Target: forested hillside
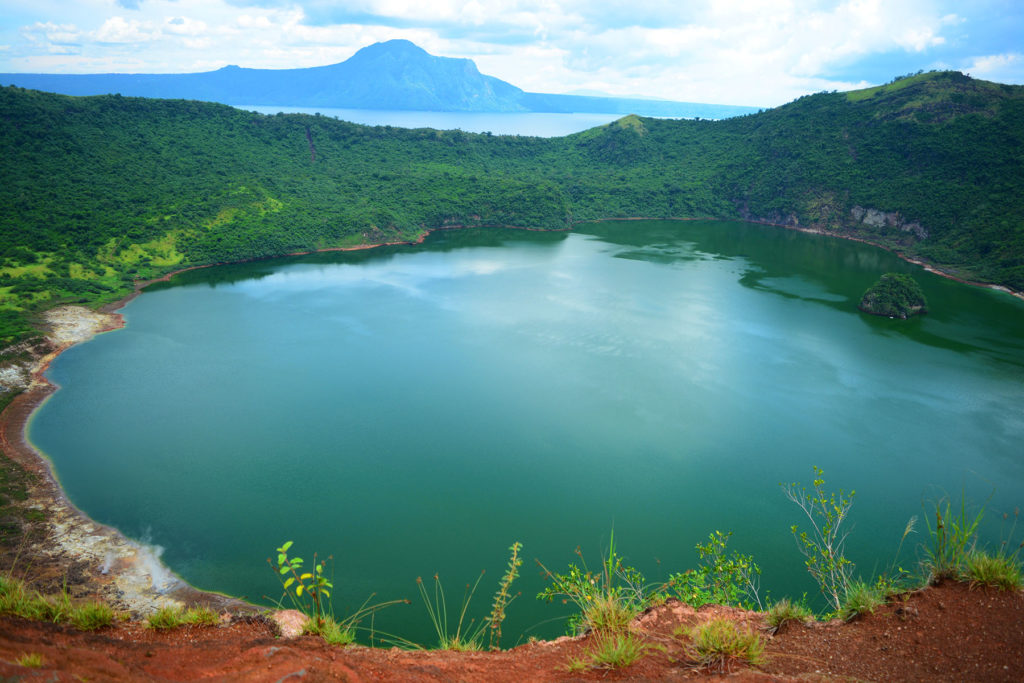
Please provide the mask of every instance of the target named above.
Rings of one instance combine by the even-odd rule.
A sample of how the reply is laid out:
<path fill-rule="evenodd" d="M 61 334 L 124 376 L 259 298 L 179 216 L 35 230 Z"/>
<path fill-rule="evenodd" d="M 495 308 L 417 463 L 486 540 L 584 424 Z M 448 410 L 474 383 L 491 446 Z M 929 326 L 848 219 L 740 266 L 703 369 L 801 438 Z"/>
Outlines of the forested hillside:
<path fill-rule="evenodd" d="M 562 230 L 581 220 L 634 216 L 747 218 L 816 227 L 837 233 L 861 236 L 917 255 L 965 276 L 1024 289 L 1024 88 L 974 80 L 955 72 L 922 74 L 869 90 L 808 96 L 774 110 L 721 121 L 630 118 L 564 138 L 550 139 L 362 126 L 319 116 L 254 114 L 218 104 L 112 96 L 68 97 L 14 88 L 0 88 L 0 337 L 6 343 L 31 333 L 32 313 L 61 301 L 111 301 L 130 291 L 132 281 L 190 265 L 254 258 L 327 247 L 412 239 L 426 230 L 450 224 L 525 226 Z"/>

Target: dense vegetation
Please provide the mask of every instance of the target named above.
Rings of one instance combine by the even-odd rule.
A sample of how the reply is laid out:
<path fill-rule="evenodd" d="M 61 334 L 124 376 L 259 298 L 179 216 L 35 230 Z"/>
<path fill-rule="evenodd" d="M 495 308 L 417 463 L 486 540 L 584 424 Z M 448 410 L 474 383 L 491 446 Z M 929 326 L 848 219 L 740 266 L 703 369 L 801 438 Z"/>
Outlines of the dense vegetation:
<path fill-rule="evenodd" d="M 871 287 L 864 294 L 859 305 L 860 309 L 871 314 L 905 319 L 913 315 L 927 312 L 927 301 L 919 285 L 910 275 L 897 273 L 886 273 Z"/>
<path fill-rule="evenodd" d="M 629 118 L 559 139 L 361 126 L 320 116 L 288 115 L 265 116 L 211 103 L 106 96 L 75 98 L 13 88 L 0 88 L 0 337 L 6 343 L 31 333 L 31 314 L 61 301 L 104 302 L 124 296 L 133 282 L 189 265 L 241 260 L 321 248 L 412 239 L 429 229 L 451 225 L 509 225 L 565 230 L 577 221 L 631 216 L 744 218 L 817 227 L 827 232 L 865 237 L 972 277 L 1024 290 L 1024 87 L 993 84 L 951 72 L 922 74 L 866 91 L 815 94 L 767 112 L 720 121 Z"/>

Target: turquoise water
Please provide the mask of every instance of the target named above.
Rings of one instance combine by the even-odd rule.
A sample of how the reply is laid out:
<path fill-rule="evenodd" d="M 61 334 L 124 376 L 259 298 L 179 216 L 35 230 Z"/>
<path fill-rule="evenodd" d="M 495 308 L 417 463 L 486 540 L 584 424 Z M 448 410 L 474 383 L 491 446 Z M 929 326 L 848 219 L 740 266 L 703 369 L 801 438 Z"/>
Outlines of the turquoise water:
<path fill-rule="evenodd" d="M 327 254 L 194 271 L 147 292 L 123 308 L 128 327 L 67 351 L 49 373 L 62 388 L 36 413 L 29 436 L 52 460 L 69 497 L 91 517 L 165 549 L 164 561 L 183 577 L 201 588 L 258 598 L 280 595 L 265 558 L 289 538 L 300 556 L 334 555 L 337 607 L 406 596 L 415 602 L 382 612 L 376 625 L 427 643 L 431 632 L 414 580 L 439 573 L 454 599 L 485 568 L 475 612 L 484 615 L 513 540 L 524 542 L 521 596 L 509 609 L 505 644 L 527 635 L 558 635 L 568 609 L 533 599 L 544 585 L 535 559 L 563 571 L 579 546 L 594 566 L 613 529 L 619 551 L 654 580 L 694 565 L 694 545 L 714 529 L 734 531 L 731 547 L 753 555 L 773 596 L 814 593 L 788 528 L 803 521 L 779 490 L 779 482 L 810 482 L 813 464 L 824 468 L 829 486 L 856 489 L 848 553 L 865 576 L 888 566 L 908 519 L 944 492 L 988 504 L 986 538 L 999 541 L 1001 518 L 1024 499 L 1024 303 L 1004 294 L 945 281 L 869 246 L 750 224 L 714 222 L 630 222 L 593 225 L 572 233 L 478 230 L 436 232 L 422 246 Z M 868 316 L 855 309 L 861 293 L 886 271 L 911 272 L 920 283 L 934 312 L 905 322 Z M 908 567 L 926 534 L 921 523 L 900 563 Z"/>

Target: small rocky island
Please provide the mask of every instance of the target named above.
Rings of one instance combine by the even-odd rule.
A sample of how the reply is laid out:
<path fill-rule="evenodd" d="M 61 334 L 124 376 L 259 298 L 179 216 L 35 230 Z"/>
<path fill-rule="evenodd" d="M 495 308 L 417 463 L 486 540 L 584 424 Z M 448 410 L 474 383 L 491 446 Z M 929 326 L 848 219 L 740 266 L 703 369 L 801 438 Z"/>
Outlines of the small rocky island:
<path fill-rule="evenodd" d="M 860 310 L 870 314 L 905 319 L 917 314 L 927 313 L 927 301 L 918 283 L 910 275 L 895 273 L 886 273 L 870 288 L 864 294 L 859 305 Z"/>

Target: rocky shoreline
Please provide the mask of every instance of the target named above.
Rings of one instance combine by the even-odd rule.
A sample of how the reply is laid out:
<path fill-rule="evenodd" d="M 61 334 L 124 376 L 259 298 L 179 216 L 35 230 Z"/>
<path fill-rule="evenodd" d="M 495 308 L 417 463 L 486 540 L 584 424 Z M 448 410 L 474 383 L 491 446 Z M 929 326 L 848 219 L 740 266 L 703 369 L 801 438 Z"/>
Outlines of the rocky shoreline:
<path fill-rule="evenodd" d="M 6 456 L 32 475 L 27 499 L 19 504 L 41 521 L 24 537 L 13 555 L 9 569 L 28 578 L 32 584 L 51 590 L 66 590 L 74 597 L 100 598 L 118 609 L 137 615 L 149 613 L 160 607 L 204 604 L 221 611 L 252 611 L 253 607 L 239 600 L 194 589 L 166 568 L 159 560 L 160 551 L 127 538 L 116 529 L 94 522 L 72 504 L 64 493 L 48 459 L 29 442 L 26 431 L 31 415 L 57 388 L 47 380 L 44 373 L 58 355 L 75 344 L 87 341 L 97 334 L 124 327 L 123 317 L 113 312 L 96 312 L 80 306 L 62 306 L 45 312 L 44 319 L 48 332 L 44 343 L 22 349 L 31 359 L 8 367 L 5 377 L 8 388 L 22 390 L 0 414 L 0 448 Z"/>
<path fill-rule="evenodd" d="M 21 565 L 31 566 L 31 580 L 58 590 L 65 586 L 74 597 L 98 597 L 118 608 L 140 616 L 164 605 L 177 606 L 199 604 L 230 612 L 249 612 L 258 608 L 232 597 L 194 589 L 159 562 L 160 549 L 149 547 L 125 537 L 119 530 L 94 522 L 68 500 L 49 462 L 28 440 L 25 433 L 32 414 L 57 389 L 44 375 L 51 362 L 63 351 L 98 334 L 122 328 L 125 320 L 117 311 L 153 282 L 166 281 L 178 273 L 220 264 L 183 268 L 152 281 L 138 282 L 132 294 L 97 311 L 80 306 L 63 305 L 42 314 L 47 332 L 44 342 L 22 345 L 6 351 L 17 351 L 32 360 L 16 362 L 0 369 L 0 391 L 22 390 L 0 414 L 0 448 L 6 456 L 34 475 L 27 500 L 21 504 L 42 518 L 39 532 L 26 537 L 14 555 Z M 967 281 L 889 248 L 854 235 L 832 233 L 817 228 L 746 219 L 755 223 L 852 240 L 883 248 L 938 275 L 973 285 L 996 289 L 1024 299 L 1024 294 L 1001 286 Z M 432 230 L 426 230 L 414 240 L 331 248 L 322 251 L 344 251 L 368 249 L 384 245 L 421 243 Z M 453 229 L 482 226 L 445 225 L 437 229 Z M 640 217 L 624 217 L 611 221 L 652 220 Z M 698 218 L 672 218 L 660 220 L 703 220 Z"/>

